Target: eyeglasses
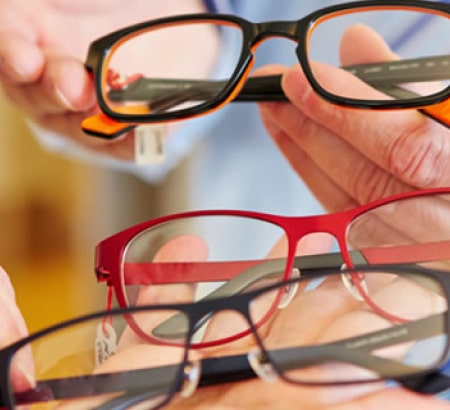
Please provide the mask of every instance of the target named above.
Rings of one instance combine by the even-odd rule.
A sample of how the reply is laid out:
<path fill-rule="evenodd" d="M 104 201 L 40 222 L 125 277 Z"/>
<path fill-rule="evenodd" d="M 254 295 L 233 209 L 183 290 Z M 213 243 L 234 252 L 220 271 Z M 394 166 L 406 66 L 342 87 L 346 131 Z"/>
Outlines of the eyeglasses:
<path fill-rule="evenodd" d="M 413 390 L 425 393 L 437 393 L 450 387 L 450 380 L 438 371 L 448 356 L 449 344 L 448 328 L 449 324 L 448 304 L 450 288 L 450 276 L 447 271 L 431 269 L 416 264 L 402 265 L 363 265 L 352 269 L 325 269 L 305 273 L 302 277 L 271 283 L 241 294 L 189 304 L 153 305 L 95 313 L 48 328 L 0 350 L 0 406 L 13 409 L 30 404 L 35 410 L 57 408 L 64 401 L 91 409 L 126 409 L 144 400 L 148 409 L 161 408 L 179 393 L 186 398 L 198 388 L 259 377 L 268 382 L 278 378 L 293 383 L 314 386 L 347 385 L 392 379 Z M 128 314 L 145 316 L 149 327 L 157 328 L 168 316 L 181 315 L 185 324 L 184 329 L 179 335 L 179 346 L 157 345 L 136 341 L 126 344 L 130 332 L 123 320 Z M 196 323 L 212 313 L 209 333 L 234 333 L 233 327 L 245 322 L 252 330 L 252 343 L 247 340 L 224 346 L 222 352 L 212 355 L 207 349 L 201 352 L 190 350 Z M 395 324 L 377 315 L 366 303 L 355 298 L 347 290 L 341 278 L 343 274 L 364 280 L 367 291 L 378 304 L 404 318 L 405 323 Z M 266 307 L 283 302 L 292 289 L 297 290 L 282 307 L 268 316 Z M 119 348 L 113 353 L 104 346 L 120 335 Z"/>
<path fill-rule="evenodd" d="M 448 268 L 450 259 L 450 188 L 438 188 L 429 190 L 414 191 L 382 199 L 339 213 L 315 216 L 291 217 L 233 210 L 195 211 L 161 217 L 129 228 L 102 241 L 96 246 L 95 269 L 98 281 L 107 283 L 110 292 L 114 292 L 120 308 L 157 303 L 186 303 L 223 297 L 246 291 L 268 280 L 287 280 L 327 267 L 336 269 L 364 264 L 425 262 L 434 263 L 436 267 Z M 143 315 L 136 317 L 130 313 L 127 317 L 129 326 L 143 339 L 153 343 L 176 343 L 179 332 L 185 332 L 183 319 L 175 315 L 156 328 L 148 332 Z M 201 335 L 210 317 L 206 316 L 195 325 L 199 335 L 192 344 L 194 348 L 215 346 L 234 341 L 251 333 L 250 327 L 238 327 L 222 339 L 212 339 Z M 364 283 L 355 278 L 343 275 L 342 280 L 349 292 L 370 305 L 387 319 L 399 323 L 403 320 L 391 312 L 381 310 L 366 291 Z"/>
<path fill-rule="evenodd" d="M 399 1 L 360 1 L 323 8 L 295 21 L 252 23 L 236 16 L 215 14 L 201 14 L 177 16 L 137 24 L 114 32 L 96 40 L 90 45 L 85 66 L 93 75 L 101 114 L 85 119 L 82 124 L 83 131 L 100 137 L 113 138 L 131 129 L 138 124 L 169 121 L 193 117 L 216 110 L 231 101 L 265 101 L 286 99 L 281 88 L 279 76 L 247 78 L 253 63 L 253 53 L 262 41 L 271 37 L 284 37 L 298 43 L 297 56 L 302 69 L 314 90 L 322 97 L 331 103 L 349 107 L 380 109 L 415 108 L 445 125 L 450 126 L 449 102 L 450 54 L 443 54 L 439 39 L 450 38 L 450 4 L 417 0 Z M 410 22 L 416 25 L 427 24 L 437 29 L 439 34 L 430 39 L 424 38 L 423 45 L 402 52 L 401 56 L 374 48 L 373 36 L 361 31 L 361 24 L 374 28 L 385 42 L 395 48 L 396 28 Z M 179 38 L 179 46 L 172 44 L 167 48 L 168 39 Z M 374 52 L 369 57 L 368 48 Z"/>

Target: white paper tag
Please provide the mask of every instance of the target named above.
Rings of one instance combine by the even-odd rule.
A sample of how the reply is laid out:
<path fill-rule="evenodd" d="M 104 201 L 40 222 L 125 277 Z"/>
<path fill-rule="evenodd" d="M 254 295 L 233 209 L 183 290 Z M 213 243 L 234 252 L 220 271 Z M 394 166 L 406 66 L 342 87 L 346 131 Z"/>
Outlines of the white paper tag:
<path fill-rule="evenodd" d="M 161 125 L 140 125 L 135 128 L 135 163 L 139 165 L 159 164 L 163 162 L 165 158 L 164 147 L 164 141 L 165 127 Z"/>
<path fill-rule="evenodd" d="M 106 323 L 100 323 L 97 328 L 97 333 L 95 341 L 95 356 L 96 366 L 99 366 L 115 353 L 117 349 L 117 338 L 115 330 L 110 324 Z"/>

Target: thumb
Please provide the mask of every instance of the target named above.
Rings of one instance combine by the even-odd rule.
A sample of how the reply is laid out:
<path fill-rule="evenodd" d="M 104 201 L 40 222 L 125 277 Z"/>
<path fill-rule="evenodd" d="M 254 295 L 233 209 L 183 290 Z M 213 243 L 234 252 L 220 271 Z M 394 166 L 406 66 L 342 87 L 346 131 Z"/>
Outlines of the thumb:
<path fill-rule="evenodd" d="M 8 345 L 22 338 L 27 336 L 28 333 L 24 319 L 16 303 L 13 287 L 6 272 L 0 268 L 0 315 L 2 323 L 0 334 L 0 348 Z M 19 391 L 26 389 L 32 385 L 34 371 L 31 352 L 30 348 L 24 347 L 16 354 L 10 372 L 14 390 Z"/>
<path fill-rule="evenodd" d="M 0 334 L 0 347 L 7 345 L 21 338 L 25 337 L 28 333 L 24 319 L 16 303 L 14 290 L 10 280 L 6 272 L 0 267 L 0 316 L 2 319 L 3 325 Z"/>
<path fill-rule="evenodd" d="M 343 34 L 341 39 L 339 52 L 341 65 L 344 66 L 366 63 L 378 63 L 381 61 L 389 61 L 398 59 L 397 55 L 391 51 L 389 47 L 382 37 L 382 36 L 368 26 L 361 24 L 356 24 L 347 28 Z"/>

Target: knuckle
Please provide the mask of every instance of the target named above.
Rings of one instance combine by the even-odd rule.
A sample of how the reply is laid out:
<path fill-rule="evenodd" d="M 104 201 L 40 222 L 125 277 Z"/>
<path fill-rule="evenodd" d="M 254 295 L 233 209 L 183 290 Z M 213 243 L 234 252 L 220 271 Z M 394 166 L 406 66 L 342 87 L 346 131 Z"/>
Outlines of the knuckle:
<path fill-rule="evenodd" d="M 387 154 L 388 164 L 388 170 L 394 175 L 406 183 L 420 188 L 424 188 L 436 186 L 444 182 L 448 169 L 448 157 L 450 154 L 448 134 L 445 139 L 445 133 L 434 132 L 428 127 L 418 126 L 412 131 L 408 130 L 397 137 L 389 149 Z"/>
<path fill-rule="evenodd" d="M 387 172 L 377 166 L 377 165 L 370 161 L 367 161 L 361 164 L 360 168 L 355 170 L 352 191 L 356 200 L 360 204 L 364 204 L 389 195 L 397 191 L 399 187 L 396 186 L 398 181 Z"/>

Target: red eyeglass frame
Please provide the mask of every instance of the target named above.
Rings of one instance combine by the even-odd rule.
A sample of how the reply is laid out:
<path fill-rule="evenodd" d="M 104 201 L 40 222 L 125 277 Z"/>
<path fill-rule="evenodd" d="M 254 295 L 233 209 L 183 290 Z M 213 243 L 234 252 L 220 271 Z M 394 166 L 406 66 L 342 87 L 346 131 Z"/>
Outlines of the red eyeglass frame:
<path fill-rule="evenodd" d="M 387 197 L 350 209 L 336 213 L 312 216 L 282 216 L 250 211 L 220 210 L 193 211 L 164 216 L 144 222 L 121 231 L 99 242 L 95 249 L 95 273 L 98 282 L 106 282 L 109 289 L 114 291 L 119 307 L 128 308 L 125 286 L 133 284 L 147 285 L 202 282 L 209 281 L 230 281 L 243 271 L 262 261 L 191 262 L 137 263 L 127 264 L 127 283 L 123 283 L 122 277 L 123 256 L 128 244 L 135 236 L 148 229 L 166 222 L 183 218 L 206 216 L 240 216 L 264 221 L 280 227 L 286 235 L 288 242 L 288 250 L 285 260 L 285 270 L 283 278 L 287 280 L 295 264 L 301 265 L 301 270 L 335 267 L 354 267 L 355 257 L 366 264 L 420 262 L 442 260 L 443 252 L 449 251 L 450 241 L 416 244 L 403 246 L 365 248 L 357 251 L 356 257 L 348 248 L 346 233 L 351 222 L 364 213 L 395 201 L 434 195 L 448 194 L 450 200 L 450 187 L 429 189 L 408 192 Z M 306 235 L 319 232 L 328 233 L 336 239 L 341 253 L 301 256 L 295 256 L 297 242 Z M 361 287 L 357 277 L 354 286 L 369 305 L 390 320 L 403 321 L 387 312 L 381 311 Z M 235 340 L 250 332 L 245 332 L 215 341 L 202 343 L 194 343 L 192 347 L 210 347 Z M 132 317 L 127 317 L 129 324 L 139 336 L 154 343 L 162 343 L 159 339 L 153 338 L 141 330 Z M 214 264 L 213 271 L 210 264 Z M 133 271 L 131 276 L 129 268 Z"/>

